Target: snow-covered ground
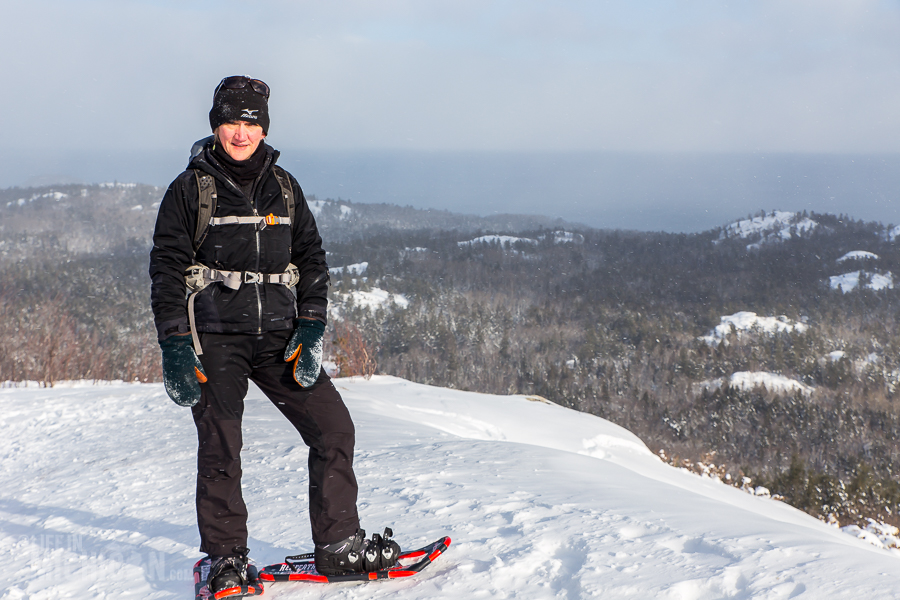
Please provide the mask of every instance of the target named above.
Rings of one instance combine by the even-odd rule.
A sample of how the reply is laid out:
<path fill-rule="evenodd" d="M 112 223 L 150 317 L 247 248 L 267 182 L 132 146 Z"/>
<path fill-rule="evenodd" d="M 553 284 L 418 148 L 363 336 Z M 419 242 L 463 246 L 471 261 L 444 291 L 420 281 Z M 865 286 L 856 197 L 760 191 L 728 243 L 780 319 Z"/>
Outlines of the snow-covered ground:
<path fill-rule="evenodd" d="M 490 244 L 497 243 L 502 247 L 508 247 L 515 243 L 520 243 L 537 244 L 536 240 L 530 238 L 526 238 L 504 235 L 486 235 L 471 240 L 458 242 L 458 247 L 471 246 L 478 244 Z"/>
<path fill-rule="evenodd" d="M 32 202 L 37 199 L 42 198 L 51 198 L 58 202 L 64 198 L 68 198 L 68 194 L 60 192 L 53 191 L 43 194 L 33 194 L 29 199 L 21 198 L 14 202 L 10 201 L 6 203 L 7 208 L 15 204 L 18 206 L 22 206 L 27 203 Z"/>
<path fill-rule="evenodd" d="M 792 394 L 798 392 L 808 395 L 815 391 L 813 387 L 804 384 L 796 380 L 774 373 L 755 371 L 734 372 L 730 377 L 704 381 L 697 385 L 710 389 L 718 389 L 727 382 L 729 386 L 741 390 L 751 390 L 758 387 L 762 387 L 772 392 Z"/>
<path fill-rule="evenodd" d="M 830 277 L 829 282 L 830 288 L 834 290 L 840 290 L 844 293 L 851 292 L 859 287 L 860 279 L 861 275 L 865 275 L 869 279 L 864 287 L 873 290 L 893 289 L 893 274 L 889 272 L 882 274 L 863 271 L 855 271 L 844 274 Z"/>
<path fill-rule="evenodd" d="M 785 316 L 771 317 L 762 317 L 751 311 L 741 311 L 731 315 L 722 316 L 718 325 L 707 335 L 698 338 L 710 344 L 716 344 L 725 339 L 733 330 L 738 336 L 743 332 L 756 330 L 762 333 L 773 334 L 780 332 L 796 332 L 801 333 L 807 330 L 809 326 L 804 323 L 794 322 Z"/>
<path fill-rule="evenodd" d="M 314 217 L 317 219 L 321 218 L 324 207 L 328 205 L 333 206 L 338 206 L 340 213 L 340 219 L 345 219 L 352 214 L 352 207 L 342 204 L 336 203 L 332 200 L 307 200 L 307 203 Z"/>
<path fill-rule="evenodd" d="M 343 305 L 350 303 L 358 307 L 364 307 L 373 312 L 378 309 L 389 307 L 392 303 L 398 307 L 403 308 L 408 308 L 409 301 L 404 294 L 394 294 L 380 288 L 374 287 L 367 291 L 357 290 L 344 294 L 338 294 L 339 300 L 339 304 L 333 307 L 334 311 L 339 314 Z"/>
<path fill-rule="evenodd" d="M 738 221 L 727 225 L 720 234 L 719 240 L 730 238 L 757 239 L 757 241 L 748 245 L 747 249 L 758 249 L 764 244 L 789 240 L 795 235 L 802 235 L 811 231 L 818 227 L 818 223 L 798 213 L 785 211 L 773 211 L 760 216 Z"/>
<path fill-rule="evenodd" d="M 404 546 L 413 546 L 447 534 L 454 539 L 450 549 L 430 568 L 414 579 L 338 585 L 270 584 L 264 597 L 276 599 L 592 598 L 613 599 L 867 599 L 900 597 L 900 552 L 878 548 L 774 500 L 752 496 L 730 486 L 667 466 L 629 432 L 601 419 L 543 402 L 434 388 L 388 377 L 335 380 L 356 421 L 361 520 L 370 533 L 390 524 Z M 0 599 L 187 599 L 193 596 L 189 568 L 198 557 L 193 501 L 196 436 L 188 410 L 169 402 L 160 384 L 75 385 L 71 387 L 0 389 L 0 424 L 4 433 L 0 458 L 0 552 L 5 570 L 0 589 Z M 311 548 L 307 515 L 306 450 L 297 434 L 252 385 L 245 414 L 244 493 L 251 513 L 249 544 L 256 562 L 269 563 Z"/>
<path fill-rule="evenodd" d="M 308 205 L 315 218 L 320 218 L 325 202 L 324 200 L 307 200 Z"/>
<path fill-rule="evenodd" d="M 582 234 L 565 231 L 555 231 L 553 234 L 553 239 L 554 243 L 559 244 L 571 243 L 578 244 L 582 244 L 584 241 L 584 237 Z"/>
<path fill-rule="evenodd" d="M 471 240 L 458 242 L 459 247 L 473 246 L 480 244 L 491 244 L 496 243 L 505 248 L 509 248 L 514 243 L 538 244 L 538 240 L 531 238 L 526 238 L 507 235 L 485 235 Z M 560 230 L 546 234 L 543 239 L 552 238 L 553 243 L 558 244 L 564 244 L 568 243 L 581 244 L 585 241 L 582 234 Z"/>
<path fill-rule="evenodd" d="M 839 263 L 849 260 L 878 260 L 879 256 L 877 254 L 867 251 L 857 250 L 848 252 L 835 261 Z"/>
<path fill-rule="evenodd" d="M 329 273 L 333 275 L 340 276 L 346 274 L 360 276 L 366 273 L 369 262 L 362 262 L 360 263 L 356 263 L 339 267 L 329 268 Z"/>

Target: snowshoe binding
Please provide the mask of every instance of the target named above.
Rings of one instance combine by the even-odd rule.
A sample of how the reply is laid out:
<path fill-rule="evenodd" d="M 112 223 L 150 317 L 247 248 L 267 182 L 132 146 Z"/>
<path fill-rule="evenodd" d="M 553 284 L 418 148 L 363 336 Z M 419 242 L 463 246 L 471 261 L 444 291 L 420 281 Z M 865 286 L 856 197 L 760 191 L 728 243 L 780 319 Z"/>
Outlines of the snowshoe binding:
<path fill-rule="evenodd" d="M 328 576 L 342 575 L 352 573 L 368 573 L 388 569 L 396 564 L 400 554 L 400 546 L 392 539 L 393 533 L 390 528 L 385 528 L 383 535 L 373 534 L 371 539 L 365 539 L 365 530 L 359 529 L 354 535 L 342 540 L 328 544 L 316 544 L 314 554 L 315 568 L 320 574 Z"/>
<path fill-rule="evenodd" d="M 220 600 L 226 598 L 240 598 L 263 594 L 263 587 L 259 580 L 257 568 L 250 564 L 247 555 L 249 551 L 246 547 L 235 547 L 232 555 L 202 559 L 195 567 L 195 575 L 201 567 L 200 577 L 195 576 L 195 582 L 202 578 L 205 582 L 197 591 L 197 598 Z M 202 570 L 208 569 L 205 579 L 202 576 Z"/>

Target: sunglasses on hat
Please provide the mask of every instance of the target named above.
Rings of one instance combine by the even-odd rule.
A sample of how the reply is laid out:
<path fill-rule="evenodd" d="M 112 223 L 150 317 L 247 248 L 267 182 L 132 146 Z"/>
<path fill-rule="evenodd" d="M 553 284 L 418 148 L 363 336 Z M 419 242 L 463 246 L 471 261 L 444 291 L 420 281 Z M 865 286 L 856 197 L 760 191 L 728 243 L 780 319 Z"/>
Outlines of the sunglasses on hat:
<path fill-rule="evenodd" d="M 257 79 L 252 79 L 247 76 L 230 76 L 221 80 L 214 93 L 214 98 L 222 88 L 229 89 L 242 89 L 249 86 L 257 93 L 263 96 L 268 100 L 270 91 L 268 85 L 262 81 Z"/>

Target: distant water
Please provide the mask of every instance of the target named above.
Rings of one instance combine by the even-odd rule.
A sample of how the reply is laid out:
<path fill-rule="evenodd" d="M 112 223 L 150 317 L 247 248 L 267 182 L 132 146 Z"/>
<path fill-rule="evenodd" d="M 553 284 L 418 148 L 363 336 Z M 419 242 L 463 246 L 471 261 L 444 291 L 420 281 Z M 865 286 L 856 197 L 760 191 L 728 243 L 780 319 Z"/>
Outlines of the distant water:
<path fill-rule="evenodd" d="M 900 223 L 900 155 L 710 154 L 551 153 L 412 152 L 400 151 L 318 152 L 282 148 L 281 164 L 295 174 L 306 192 L 321 198 L 341 198 L 359 202 L 382 202 L 474 214 L 511 213 L 539 214 L 584 223 L 595 227 L 690 232 L 707 230 L 763 209 L 800 210 L 846 214 L 857 219 Z M 78 156 L 20 155 L 10 158 L 0 176 L 0 187 L 70 181 L 135 181 L 166 186 L 184 166 L 191 140 L 183 148 L 153 152 L 136 151 L 83 154 Z"/>

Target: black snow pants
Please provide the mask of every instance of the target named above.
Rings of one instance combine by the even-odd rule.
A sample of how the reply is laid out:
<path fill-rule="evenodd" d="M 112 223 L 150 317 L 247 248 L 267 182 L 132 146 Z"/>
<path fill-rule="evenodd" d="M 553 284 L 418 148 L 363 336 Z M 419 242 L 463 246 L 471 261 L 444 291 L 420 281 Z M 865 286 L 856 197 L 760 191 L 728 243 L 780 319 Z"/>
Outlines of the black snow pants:
<path fill-rule="evenodd" d="M 242 447 L 241 422 L 249 379 L 256 384 L 298 431 L 309 450 L 309 509 L 313 541 L 317 543 L 330 543 L 353 535 L 360 525 L 356 505 L 358 488 L 352 466 L 355 437 L 354 426 L 349 413 L 339 394 L 323 370 L 314 386 L 303 389 L 293 379 L 291 365 L 283 360 L 283 353 L 292 331 L 278 331 L 259 334 L 200 334 L 203 353 L 200 358 L 209 381 L 201 386 L 201 400 L 191 409 L 198 434 L 198 468 L 196 504 L 202 551 L 212 556 L 232 555 L 234 546 L 247 546 L 247 509 L 242 497 L 240 452 Z"/>

